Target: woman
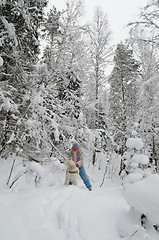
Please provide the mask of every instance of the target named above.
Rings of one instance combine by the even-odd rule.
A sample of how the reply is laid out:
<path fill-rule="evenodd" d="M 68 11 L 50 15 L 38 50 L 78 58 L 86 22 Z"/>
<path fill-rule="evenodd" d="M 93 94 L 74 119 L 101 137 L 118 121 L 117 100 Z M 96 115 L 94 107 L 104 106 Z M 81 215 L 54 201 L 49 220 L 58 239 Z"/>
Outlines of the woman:
<path fill-rule="evenodd" d="M 71 157 L 74 162 L 79 169 L 79 174 L 83 181 L 85 185 L 89 190 L 90 191 L 92 190 L 92 186 L 88 178 L 85 170 L 83 164 L 84 166 L 84 158 L 83 153 L 78 143 L 74 143 L 71 150 L 69 151 L 68 156 Z"/>

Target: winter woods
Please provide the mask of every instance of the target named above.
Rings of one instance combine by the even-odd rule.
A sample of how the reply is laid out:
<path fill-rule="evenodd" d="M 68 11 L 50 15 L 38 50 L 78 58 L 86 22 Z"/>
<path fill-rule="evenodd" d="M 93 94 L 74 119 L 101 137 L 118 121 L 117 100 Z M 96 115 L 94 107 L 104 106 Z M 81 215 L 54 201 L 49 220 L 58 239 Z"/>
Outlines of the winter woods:
<path fill-rule="evenodd" d="M 130 32 L 129 39 L 113 47 L 111 43 L 111 31 L 107 17 L 101 9 L 96 9 L 92 23 L 85 25 L 81 23 L 83 9 L 81 1 L 69 1 L 61 12 L 55 7 L 46 13 L 47 0 L 28 1 L 7 1 L 0 0 L 0 125 L 0 157 L 8 159 L 11 155 L 21 157 L 23 164 L 32 161 L 43 163 L 48 160 L 65 156 L 65 152 L 76 139 L 86 151 L 86 158 L 88 163 L 100 169 L 101 165 L 105 170 L 105 176 L 120 175 L 126 168 L 124 157 L 127 151 L 127 140 L 133 137 L 132 133 L 135 125 L 135 138 L 140 138 L 144 145 L 142 151 L 148 156 L 149 160 L 148 166 L 158 171 L 159 151 L 159 95 L 158 56 L 159 24 L 158 20 L 159 6 L 158 1 L 151 1 L 142 10 L 138 21 L 129 24 Z M 45 43 L 43 47 L 43 54 L 39 55 L 41 43 Z"/>

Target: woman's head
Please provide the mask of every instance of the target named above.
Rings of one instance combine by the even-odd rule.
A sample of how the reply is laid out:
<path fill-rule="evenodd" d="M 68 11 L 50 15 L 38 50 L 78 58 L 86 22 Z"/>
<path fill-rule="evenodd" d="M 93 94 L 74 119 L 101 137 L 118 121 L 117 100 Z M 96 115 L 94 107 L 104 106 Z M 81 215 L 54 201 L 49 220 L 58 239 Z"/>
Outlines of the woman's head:
<path fill-rule="evenodd" d="M 74 143 L 73 146 L 73 150 L 76 150 L 74 151 L 78 150 L 79 146 L 79 144 L 78 143 Z"/>

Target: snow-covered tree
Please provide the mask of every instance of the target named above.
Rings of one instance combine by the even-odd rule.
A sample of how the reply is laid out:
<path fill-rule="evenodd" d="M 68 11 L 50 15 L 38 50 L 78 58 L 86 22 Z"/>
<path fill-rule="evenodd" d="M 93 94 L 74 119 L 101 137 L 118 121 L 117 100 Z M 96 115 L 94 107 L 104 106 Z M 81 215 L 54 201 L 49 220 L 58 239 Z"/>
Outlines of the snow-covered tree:
<path fill-rule="evenodd" d="M 158 47 L 156 47 L 156 43 L 153 42 L 153 36 L 152 36 L 149 34 L 148 33 L 149 41 L 145 41 L 147 35 L 147 31 L 145 28 L 144 30 L 140 27 L 142 26 L 136 26 L 136 28 L 132 28 L 130 32 L 130 36 L 129 41 L 131 46 L 132 46 L 134 54 L 137 59 L 140 63 L 141 73 L 141 77 L 144 83 L 146 81 L 157 74 L 159 70 L 159 54 Z"/>
<path fill-rule="evenodd" d="M 117 146 L 116 150 L 120 151 L 121 155 L 123 155 L 126 149 L 126 139 L 128 138 L 129 128 L 135 119 L 137 107 L 138 85 L 139 63 L 134 59 L 133 55 L 133 51 L 126 45 L 120 42 L 117 47 L 114 58 L 114 67 L 111 74 L 109 78 L 110 89 L 109 96 L 109 119 L 110 123 L 109 126 L 109 130 L 114 137 L 114 141 Z"/>
<path fill-rule="evenodd" d="M 79 20 L 82 14 L 82 6 L 80 1 L 69 1 L 66 5 L 66 9 L 62 13 L 58 13 L 54 8 L 48 15 L 48 19 L 45 24 L 46 30 L 47 35 L 52 37 L 50 30 L 48 30 L 48 22 L 54 23 L 56 18 L 56 27 L 58 24 L 58 29 L 53 33 L 54 37 L 49 40 L 48 44 L 44 50 L 44 55 L 43 60 L 47 63 L 49 72 L 49 76 L 48 83 L 53 90 L 53 94 L 57 102 L 56 109 L 52 110 L 59 116 L 59 123 L 61 135 L 64 141 L 65 137 L 68 139 L 74 138 L 77 134 L 79 127 L 78 119 L 82 113 L 81 114 L 82 104 L 82 100 L 84 81 L 89 77 L 86 73 L 88 70 L 87 63 L 86 59 L 87 59 L 86 45 L 84 41 L 84 27 L 79 24 Z"/>
<path fill-rule="evenodd" d="M 140 105 L 138 113 L 139 129 L 139 133 L 141 137 L 144 141 L 144 146 L 145 144 L 148 149 L 149 153 L 150 160 L 151 158 L 151 163 L 156 166 L 156 170 L 158 173 L 158 167 L 159 147 L 159 141 L 158 137 L 159 131 L 159 122 L 158 118 L 159 110 L 159 86 L 159 77 L 158 75 L 155 77 L 153 77 L 146 81 L 144 85 L 143 86 L 141 94 L 139 99 Z"/>
<path fill-rule="evenodd" d="M 91 92 L 90 97 L 91 105 L 92 103 L 92 97 L 94 97 L 95 112 L 94 121 L 90 127 L 95 128 L 99 128 L 99 113 L 100 115 L 99 106 L 99 101 L 102 90 L 103 85 L 106 83 L 107 77 L 106 73 L 106 69 L 110 63 L 111 58 L 112 54 L 112 46 L 110 45 L 111 37 L 111 32 L 109 28 L 109 24 L 107 18 L 107 17 L 100 8 L 97 8 L 95 12 L 94 19 L 93 23 L 89 26 L 89 31 L 88 29 L 89 37 L 89 52 L 91 61 L 91 65 L 90 69 L 91 69 L 90 75 L 89 86 L 88 86 Z"/>
<path fill-rule="evenodd" d="M 2 2 L 0 6 L 1 10 L 0 24 L 1 36 L 1 55 L 4 59 L 3 70 L 1 78 L 2 81 L 10 79 L 17 79 L 17 75 L 20 75 L 25 72 L 29 70 L 30 64 L 35 62 L 39 53 L 39 35 L 38 30 L 43 19 L 43 10 L 46 5 L 47 1 L 46 0 L 30 1 L 31 0 L 25 1 L 13 1 L 7 0 Z"/>
<path fill-rule="evenodd" d="M 33 77 L 35 70 L 34 65 L 36 62 L 39 52 L 39 34 L 38 30 L 43 19 L 43 11 L 47 2 L 46 0 L 38 1 L 10 1 L 6 0 L 1 2 L 0 6 L 1 10 L 0 25 L 1 32 L 0 45 L 0 54 L 3 60 L 3 64 L 1 67 L 1 73 L 0 100 L 1 106 L 0 110 L 1 126 L 1 146 L 0 153 L 5 149 L 7 150 L 7 146 L 12 146 L 13 152 L 19 146 L 21 146 L 22 134 L 24 130 L 21 124 L 24 120 L 30 106 L 29 92 L 31 87 L 32 89 L 34 84 Z"/>
<path fill-rule="evenodd" d="M 145 27 L 147 35 L 146 33 L 144 36 L 144 38 L 141 38 L 145 41 L 150 42 L 152 41 L 155 45 L 156 43 L 156 47 L 158 47 L 159 33 L 159 22 L 158 18 L 159 10 L 159 4 L 158 0 L 149 0 L 149 1 L 146 6 L 141 9 L 140 17 L 138 21 L 136 21 L 129 23 L 129 26 L 133 27 L 131 29 L 138 28 L 139 25 L 143 30 Z"/>
<path fill-rule="evenodd" d="M 53 6 L 53 7 L 47 14 L 47 18 L 46 16 L 45 20 L 43 24 L 42 31 L 43 32 L 45 33 L 42 35 L 44 39 L 48 44 L 44 51 L 45 59 L 46 62 L 47 60 L 48 67 L 51 68 L 52 62 L 53 61 L 52 56 L 53 56 L 55 62 L 55 56 L 57 56 L 53 53 L 57 51 L 56 47 L 58 48 L 57 40 L 55 37 L 56 35 L 56 38 L 59 33 L 60 35 L 59 26 L 59 21 L 61 13 L 58 11 L 57 10 L 55 6 Z"/>
<path fill-rule="evenodd" d="M 149 0 L 145 7 L 142 8 L 138 20 L 130 23 L 128 25 L 130 28 L 130 32 L 131 40 L 130 40 L 133 45 L 134 52 L 137 56 L 141 64 L 141 71 L 143 80 L 145 81 L 154 76 L 158 74 L 159 69 L 158 58 L 159 53 L 158 49 L 159 37 L 159 22 L 158 18 L 159 12 L 159 4 L 158 0 Z"/>
<path fill-rule="evenodd" d="M 107 78 L 106 74 L 106 70 L 110 62 L 112 54 L 112 47 L 110 44 L 111 31 L 110 31 L 108 22 L 107 17 L 100 8 L 97 8 L 95 12 L 94 19 L 93 23 L 89 27 L 88 34 L 89 32 L 89 39 L 90 45 L 89 43 L 90 66 L 90 76 L 87 88 L 89 89 L 87 96 L 88 102 L 86 115 L 88 120 L 89 127 L 93 129 L 103 129 L 103 132 L 106 128 L 106 114 L 103 110 L 100 100 L 103 93 L 103 86 L 105 85 Z M 94 147 L 93 164 L 95 164 L 96 159 L 96 149 L 99 147 L 97 141 L 98 143 L 97 137 L 95 140 Z"/>

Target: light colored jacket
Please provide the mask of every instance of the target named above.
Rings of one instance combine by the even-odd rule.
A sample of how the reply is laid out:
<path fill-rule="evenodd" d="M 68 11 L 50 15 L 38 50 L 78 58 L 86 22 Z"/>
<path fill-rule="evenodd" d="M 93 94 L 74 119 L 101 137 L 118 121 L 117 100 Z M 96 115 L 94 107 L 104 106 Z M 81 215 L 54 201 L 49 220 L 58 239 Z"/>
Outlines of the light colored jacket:
<path fill-rule="evenodd" d="M 80 148 L 79 146 L 77 153 L 77 163 L 79 168 L 83 167 L 84 163 L 84 157 L 83 152 Z M 68 152 L 68 156 L 71 157 L 72 157 L 73 160 L 73 148 Z"/>

